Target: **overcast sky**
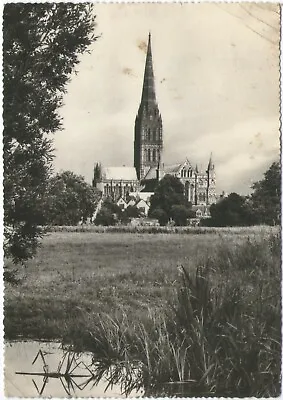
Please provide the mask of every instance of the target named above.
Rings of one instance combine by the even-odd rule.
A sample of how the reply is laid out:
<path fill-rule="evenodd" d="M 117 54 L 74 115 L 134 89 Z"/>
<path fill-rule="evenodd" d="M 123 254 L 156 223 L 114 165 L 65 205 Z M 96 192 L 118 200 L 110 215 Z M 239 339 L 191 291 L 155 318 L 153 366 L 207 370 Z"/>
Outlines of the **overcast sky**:
<path fill-rule="evenodd" d="M 97 19 L 96 34 L 102 36 L 91 46 L 92 53 L 82 55 L 77 75 L 72 76 L 61 112 L 64 119 L 64 131 L 56 133 L 54 137 L 55 155 L 54 166 L 56 171 L 67 169 L 84 176 L 90 183 L 94 162 L 100 161 L 107 166 L 133 165 L 134 122 L 141 96 L 147 38 L 150 29 L 152 36 L 152 48 L 157 97 L 164 128 L 164 163 L 182 162 L 187 157 L 193 165 L 206 167 L 212 150 L 217 174 L 217 191 L 247 193 L 252 182 L 258 180 L 271 163 L 279 157 L 279 42 L 278 16 L 274 5 L 218 4 L 97 4 L 95 8 Z"/>

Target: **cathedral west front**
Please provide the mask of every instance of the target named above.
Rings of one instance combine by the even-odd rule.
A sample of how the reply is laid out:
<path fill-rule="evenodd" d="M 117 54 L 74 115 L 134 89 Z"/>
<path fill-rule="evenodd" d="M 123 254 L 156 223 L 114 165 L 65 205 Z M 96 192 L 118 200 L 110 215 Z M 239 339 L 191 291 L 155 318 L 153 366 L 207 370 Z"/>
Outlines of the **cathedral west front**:
<path fill-rule="evenodd" d="M 211 155 L 208 161 L 207 167 L 205 171 L 199 170 L 197 166 L 192 166 L 188 158 L 181 162 L 177 162 L 172 165 L 165 165 L 163 158 L 163 130 L 162 117 L 158 106 L 155 87 L 151 42 L 151 36 L 149 33 L 141 99 L 135 121 L 134 132 L 134 167 L 109 167 L 96 163 L 94 168 L 93 185 L 99 189 L 104 197 L 110 197 L 116 202 L 124 200 L 126 204 L 126 198 L 130 196 L 135 196 L 139 198 L 144 198 L 147 192 L 149 197 L 153 193 L 158 181 L 168 174 L 178 177 L 184 186 L 184 192 L 187 199 L 194 207 L 199 207 L 203 209 L 216 202 L 216 192 L 215 167 Z"/>

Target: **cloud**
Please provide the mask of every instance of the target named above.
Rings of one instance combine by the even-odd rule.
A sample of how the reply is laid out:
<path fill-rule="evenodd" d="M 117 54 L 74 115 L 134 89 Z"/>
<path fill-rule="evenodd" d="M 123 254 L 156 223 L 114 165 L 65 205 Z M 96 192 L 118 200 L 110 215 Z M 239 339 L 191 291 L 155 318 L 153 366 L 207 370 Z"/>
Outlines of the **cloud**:
<path fill-rule="evenodd" d="M 54 165 L 56 170 L 69 169 L 85 176 L 90 183 L 94 161 L 99 160 L 107 165 L 133 165 L 133 151 L 134 123 L 141 95 L 148 31 L 152 32 L 152 51 L 158 101 L 164 128 L 165 162 L 181 161 L 187 156 L 195 163 L 206 165 L 212 150 L 216 161 L 217 185 L 219 190 L 249 191 L 250 180 L 257 179 L 279 151 L 279 49 L 244 25 L 242 17 L 246 14 L 238 4 L 221 5 L 213 4 L 97 4 L 97 33 L 103 32 L 101 38 L 93 44 L 91 55 L 84 54 L 78 67 L 78 74 L 74 75 L 68 87 L 61 113 L 65 130 L 55 135 L 54 144 L 57 150 Z M 259 17 L 273 24 L 275 12 L 262 10 Z M 279 34 L 267 26 L 268 34 L 272 34 L 272 40 L 279 40 Z M 253 29 L 258 29 L 258 25 L 251 25 Z"/>

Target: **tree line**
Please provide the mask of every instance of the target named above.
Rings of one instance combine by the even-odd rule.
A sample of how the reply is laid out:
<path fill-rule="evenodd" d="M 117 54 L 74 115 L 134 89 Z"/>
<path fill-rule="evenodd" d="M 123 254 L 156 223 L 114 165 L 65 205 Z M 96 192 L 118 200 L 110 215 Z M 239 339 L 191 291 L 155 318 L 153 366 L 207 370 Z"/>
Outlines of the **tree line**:
<path fill-rule="evenodd" d="M 257 182 L 252 185 L 253 194 L 246 196 L 242 196 L 234 192 L 225 197 L 221 198 L 218 202 L 210 206 L 210 217 L 201 219 L 200 224 L 204 226 L 213 226 L 217 227 L 232 226 L 247 226 L 261 224 L 272 225 L 276 225 L 280 224 L 281 212 L 281 175 L 280 164 L 278 161 L 273 163 L 265 173 L 263 179 Z M 187 201 L 184 194 L 184 187 L 178 178 L 167 175 L 158 184 L 154 194 L 151 199 L 151 204 L 149 212 L 149 216 L 158 219 L 161 225 L 166 225 L 170 219 L 174 221 L 175 225 L 186 225 L 189 218 L 196 218 L 195 212 L 192 209 L 192 204 Z"/>

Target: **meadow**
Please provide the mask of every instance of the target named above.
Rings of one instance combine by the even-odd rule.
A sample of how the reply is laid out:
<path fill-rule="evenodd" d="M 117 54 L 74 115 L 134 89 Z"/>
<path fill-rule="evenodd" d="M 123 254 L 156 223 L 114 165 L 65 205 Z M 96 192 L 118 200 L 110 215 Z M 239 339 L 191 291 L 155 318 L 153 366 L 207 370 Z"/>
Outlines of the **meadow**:
<path fill-rule="evenodd" d="M 19 267 L 20 284 L 15 286 L 7 284 L 5 290 L 5 336 L 11 340 L 20 337 L 29 338 L 52 339 L 57 338 L 62 339 L 69 335 L 72 330 L 79 326 L 83 329 L 87 326 L 86 316 L 95 315 L 99 312 L 105 312 L 113 316 L 123 310 L 135 318 L 147 313 L 148 307 L 155 309 L 163 308 L 166 300 L 170 298 L 176 282 L 178 265 L 182 265 L 189 270 L 197 267 L 218 246 L 228 241 L 233 246 L 243 241 L 243 233 L 231 231 L 200 235 L 196 234 L 187 235 L 168 233 L 150 235 L 146 233 L 137 234 L 125 233 L 74 232 L 65 230 L 61 232 L 51 232 L 43 237 L 42 245 L 35 258 L 28 263 L 26 267 Z M 259 237 L 262 231 L 253 231 L 247 230 L 246 234 Z"/>
<path fill-rule="evenodd" d="M 200 231 L 155 233 L 72 231 L 49 232 L 44 238 L 37 255 L 19 274 L 21 279 L 18 285 L 5 284 L 5 339 L 31 338 L 36 339 L 58 339 L 78 350 L 91 350 L 102 364 L 99 373 L 109 372 L 110 365 L 116 365 L 114 380 L 118 377 L 125 385 L 125 393 L 140 386 L 148 388 L 148 394 L 156 394 L 154 387 L 166 393 L 175 384 L 192 382 L 185 395 L 278 395 L 280 374 L 281 310 L 280 306 L 281 252 L 279 228 L 257 228 L 205 230 Z M 130 363 L 135 380 L 123 375 L 126 361 Z M 143 374 L 137 377 L 134 371 L 142 365 Z M 246 360 L 256 359 L 251 367 L 245 366 Z M 228 387 L 222 387 L 225 381 L 229 382 Z M 223 344 L 219 338 L 226 338 Z"/>

